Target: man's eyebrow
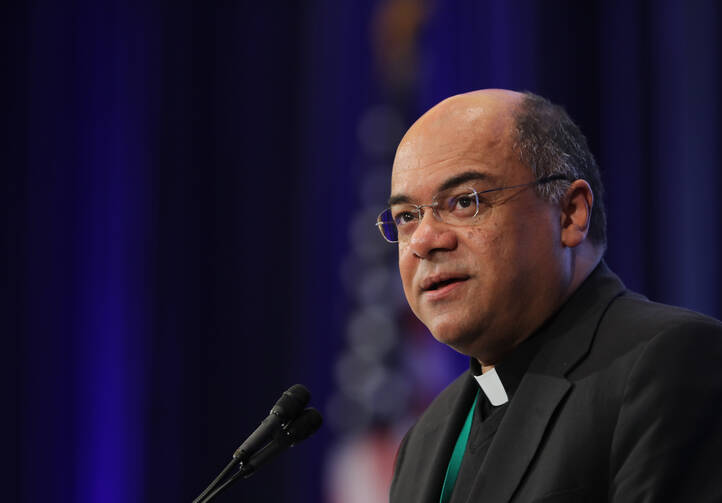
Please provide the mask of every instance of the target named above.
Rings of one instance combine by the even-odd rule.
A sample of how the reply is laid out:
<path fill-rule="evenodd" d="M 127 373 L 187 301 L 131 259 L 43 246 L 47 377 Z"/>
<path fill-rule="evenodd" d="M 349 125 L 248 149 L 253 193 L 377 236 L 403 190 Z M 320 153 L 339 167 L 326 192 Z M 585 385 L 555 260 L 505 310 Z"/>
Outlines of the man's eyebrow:
<path fill-rule="evenodd" d="M 477 180 L 489 181 L 492 177 L 488 174 L 476 171 L 467 171 L 454 176 L 444 181 L 438 189 L 437 192 L 441 192 L 443 191 L 457 186 L 470 181 Z"/>
<path fill-rule="evenodd" d="M 399 195 L 393 195 L 389 198 L 388 202 L 388 206 L 392 206 L 398 204 L 406 204 L 411 202 L 411 200 L 407 195 L 401 194 L 397 194 Z"/>
<path fill-rule="evenodd" d="M 475 171 L 468 171 L 456 175 L 448 179 L 441 184 L 437 190 L 438 193 L 470 181 L 477 180 L 489 181 L 494 178 L 486 173 Z M 388 201 L 388 205 L 391 206 L 398 204 L 404 204 L 411 203 L 411 198 L 404 194 L 397 194 L 391 196 Z"/>

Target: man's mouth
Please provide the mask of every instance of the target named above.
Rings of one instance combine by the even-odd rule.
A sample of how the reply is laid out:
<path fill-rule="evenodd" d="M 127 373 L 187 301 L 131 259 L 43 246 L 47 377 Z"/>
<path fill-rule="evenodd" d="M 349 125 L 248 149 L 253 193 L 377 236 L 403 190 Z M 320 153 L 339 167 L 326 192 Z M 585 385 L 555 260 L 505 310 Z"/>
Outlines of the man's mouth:
<path fill-rule="evenodd" d="M 440 275 L 432 276 L 422 281 L 420 285 L 422 292 L 436 291 L 453 284 L 465 281 L 470 278 L 469 276 L 463 275 L 450 275 Z"/>

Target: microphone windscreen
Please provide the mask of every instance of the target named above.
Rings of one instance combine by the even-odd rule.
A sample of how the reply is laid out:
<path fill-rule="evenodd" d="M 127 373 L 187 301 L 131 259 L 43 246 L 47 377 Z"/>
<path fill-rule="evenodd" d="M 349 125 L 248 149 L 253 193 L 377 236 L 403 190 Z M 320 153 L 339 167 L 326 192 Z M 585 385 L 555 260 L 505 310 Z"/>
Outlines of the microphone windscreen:
<path fill-rule="evenodd" d="M 277 415 L 285 423 L 297 417 L 308 403 L 310 399 L 310 393 L 306 387 L 300 384 L 296 384 L 284 392 L 271 410 L 271 414 Z"/>
<path fill-rule="evenodd" d="M 302 414 L 287 427 L 286 434 L 291 442 L 291 446 L 309 437 L 319 429 L 323 421 L 321 414 L 316 409 L 311 407 L 304 410 Z"/>

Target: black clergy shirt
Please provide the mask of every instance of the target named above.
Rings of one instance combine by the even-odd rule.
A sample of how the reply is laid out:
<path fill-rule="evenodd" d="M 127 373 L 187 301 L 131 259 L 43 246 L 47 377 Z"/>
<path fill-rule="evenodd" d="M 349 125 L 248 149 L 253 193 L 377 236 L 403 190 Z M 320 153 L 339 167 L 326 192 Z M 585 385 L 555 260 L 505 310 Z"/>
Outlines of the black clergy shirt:
<path fill-rule="evenodd" d="M 457 479 L 455 487 L 472 487 L 476 476 L 485 469 L 484 463 L 494 463 L 493 459 L 486 460 L 486 455 L 496 432 L 503 419 L 505 413 L 519 385 L 531 362 L 541 346 L 554 335 L 538 331 L 518 346 L 501 362 L 495 366 L 496 371 L 507 395 L 508 401 L 501 405 L 493 406 L 483 390 L 480 390 L 476 408 L 474 412 L 469 438 Z M 470 358 L 470 368 L 473 375 L 482 375 L 480 363 L 474 358 Z M 466 503 L 466 495 L 454 491 L 449 503 Z"/>

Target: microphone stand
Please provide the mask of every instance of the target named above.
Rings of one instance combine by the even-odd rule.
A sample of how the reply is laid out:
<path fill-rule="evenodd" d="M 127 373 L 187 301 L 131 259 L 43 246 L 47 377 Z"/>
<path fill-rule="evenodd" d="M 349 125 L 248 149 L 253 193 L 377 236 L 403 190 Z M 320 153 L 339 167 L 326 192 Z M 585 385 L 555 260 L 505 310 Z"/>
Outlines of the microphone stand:
<path fill-rule="evenodd" d="M 204 503 L 211 500 L 209 499 L 213 497 L 219 492 L 214 492 L 206 499 L 206 495 L 208 495 L 232 469 L 238 462 L 234 457 L 220 473 L 206 488 L 192 503 Z M 226 487 L 225 483 L 222 487 Z"/>
<path fill-rule="evenodd" d="M 226 489 L 240 477 L 244 475 L 243 464 L 240 469 L 221 485 L 216 488 L 204 499 L 198 503 L 208 503 L 215 497 L 221 493 Z M 209 486 L 209 490 L 214 486 Z M 234 461 L 231 463 L 235 463 L 235 459 Z"/>

